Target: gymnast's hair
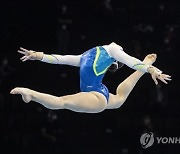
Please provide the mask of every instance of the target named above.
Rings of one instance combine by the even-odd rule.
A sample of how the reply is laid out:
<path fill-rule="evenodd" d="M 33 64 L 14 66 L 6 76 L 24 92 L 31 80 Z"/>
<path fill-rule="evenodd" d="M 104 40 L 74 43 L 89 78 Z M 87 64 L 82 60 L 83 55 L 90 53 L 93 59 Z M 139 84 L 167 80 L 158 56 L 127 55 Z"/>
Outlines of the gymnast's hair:
<path fill-rule="evenodd" d="M 113 63 L 108 69 L 109 72 L 114 73 L 115 72 L 120 68 L 124 66 L 124 64 L 120 62 L 117 61 L 113 62 Z"/>

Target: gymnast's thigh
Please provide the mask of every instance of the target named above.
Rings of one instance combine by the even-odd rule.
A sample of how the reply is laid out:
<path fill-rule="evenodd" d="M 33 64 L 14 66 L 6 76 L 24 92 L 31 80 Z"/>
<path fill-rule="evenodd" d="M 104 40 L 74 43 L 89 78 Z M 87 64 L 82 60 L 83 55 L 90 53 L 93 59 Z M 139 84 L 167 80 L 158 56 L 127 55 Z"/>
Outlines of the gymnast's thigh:
<path fill-rule="evenodd" d="M 61 97 L 60 96 L 60 101 L 64 102 L 64 105 L 66 109 L 69 109 L 78 112 L 95 113 L 100 112 L 106 109 L 107 103 L 107 101 L 104 95 L 98 92 L 93 91 L 91 92 L 82 92 L 72 95 L 68 95 Z"/>

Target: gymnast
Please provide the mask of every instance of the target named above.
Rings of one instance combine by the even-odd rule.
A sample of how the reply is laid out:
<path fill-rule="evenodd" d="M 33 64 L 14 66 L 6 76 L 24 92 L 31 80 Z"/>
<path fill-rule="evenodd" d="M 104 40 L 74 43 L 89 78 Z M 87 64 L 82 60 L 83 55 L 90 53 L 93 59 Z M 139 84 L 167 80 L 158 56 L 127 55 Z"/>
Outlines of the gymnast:
<path fill-rule="evenodd" d="M 24 102 L 28 103 L 32 101 L 39 103 L 45 107 L 49 109 L 67 109 L 75 112 L 90 113 L 98 113 L 103 111 L 106 109 L 116 109 L 122 106 L 138 81 L 142 76 L 143 74 L 148 73 L 150 74 L 156 85 L 157 85 L 159 80 L 166 84 L 171 80 L 171 76 L 164 74 L 157 68 L 152 65 L 156 60 L 157 56 L 156 54 L 151 54 L 147 55 L 143 61 L 131 56 L 124 52 L 122 47 L 117 44 L 113 42 L 107 45 L 98 46 L 91 49 L 87 51 L 80 55 L 58 55 L 54 54 L 50 55 L 42 52 L 38 52 L 21 48 L 17 51 L 22 54 L 23 54 L 22 61 L 33 60 L 40 60 L 40 61 L 52 64 L 59 64 L 75 66 L 80 67 L 80 86 L 81 92 L 71 95 L 61 96 L 59 97 L 51 95 L 38 92 L 27 88 L 17 87 L 11 90 L 10 94 L 21 94 Z M 113 71 L 117 69 L 124 64 L 137 71 L 133 73 L 121 83 L 118 86 L 116 90 L 116 94 L 109 93 L 108 89 L 102 82 L 105 73 L 109 70 Z"/>

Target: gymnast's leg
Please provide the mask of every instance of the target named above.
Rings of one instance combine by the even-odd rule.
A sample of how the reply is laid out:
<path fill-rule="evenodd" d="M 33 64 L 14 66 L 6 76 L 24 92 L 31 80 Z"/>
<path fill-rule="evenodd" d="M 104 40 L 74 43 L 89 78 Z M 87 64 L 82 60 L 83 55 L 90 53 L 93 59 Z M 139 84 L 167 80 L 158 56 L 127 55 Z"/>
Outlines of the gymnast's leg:
<path fill-rule="evenodd" d="M 69 95 L 60 97 L 53 96 L 51 95 L 38 92 L 35 91 L 27 88 L 15 88 L 9 93 L 14 94 L 21 94 L 22 96 L 23 101 L 27 103 L 31 101 L 33 101 L 41 104 L 47 108 L 52 109 L 68 109 L 76 112 L 93 113 L 97 113 L 103 111 L 105 108 L 106 110 L 107 102 L 105 96 L 97 92 L 81 92 L 73 95 Z"/>
<path fill-rule="evenodd" d="M 131 92 L 138 81 L 143 75 L 145 73 L 139 72 L 141 71 L 136 71 L 127 78 L 121 83 L 119 85 L 117 88 L 116 93 L 116 95 L 110 93 L 109 101 L 108 102 L 107 109 L 112 109 L 119 108 L 126 100 L 130 93 Z M 145 64 L 149 64 L 149 65 L 153 64 L 156 60 L 157 57 L 156 54 L 151 54 L 147 55 L 143 61 Z"/>

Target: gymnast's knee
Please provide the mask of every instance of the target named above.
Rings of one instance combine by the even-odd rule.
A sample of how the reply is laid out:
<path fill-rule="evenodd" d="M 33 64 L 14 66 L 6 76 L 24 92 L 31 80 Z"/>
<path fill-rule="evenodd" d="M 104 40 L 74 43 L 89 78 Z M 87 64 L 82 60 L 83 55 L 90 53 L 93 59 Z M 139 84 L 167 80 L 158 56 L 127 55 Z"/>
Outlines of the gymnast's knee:
<path fill-rule="evenodd" d="M 64 109 L 68 108 L 66 107 L 69 106 L 69 99 L 67 97 L 63 96 L 59 97 L 58 96 L 58 101 Z"/>

